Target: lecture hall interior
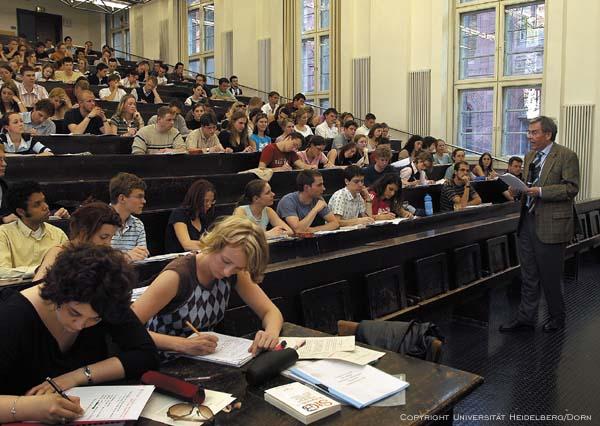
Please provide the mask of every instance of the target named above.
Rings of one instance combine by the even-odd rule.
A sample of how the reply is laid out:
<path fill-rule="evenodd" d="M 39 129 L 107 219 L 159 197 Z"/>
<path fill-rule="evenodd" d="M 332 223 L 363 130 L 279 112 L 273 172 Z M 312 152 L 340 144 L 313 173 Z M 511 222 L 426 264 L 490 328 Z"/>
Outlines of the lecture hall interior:
<path fill-rule="evenodd" d="M 189 420 L 224 425 L 291 424 L 379 425 L 600 424 L 595 326 L 600 324 L 600 173 L 600 149 L 595 142 L 600 123 L 594 108 L 600 100 L 600 51 L 593 40 L 600 41 L 600 2 L 596 0 L 23 0 L 0 2 L 0 378 L 0 423 L 35 421 L 63 424 L 92 415 L 79 388 L 156 385 L 149 402 L 130 418 L 144 424 L 186 425 Z M 331 397 L 339 412 L 301 416 L 285 398 L 273 402 L 276 388 L 298 381 L 305 391 Z"/>

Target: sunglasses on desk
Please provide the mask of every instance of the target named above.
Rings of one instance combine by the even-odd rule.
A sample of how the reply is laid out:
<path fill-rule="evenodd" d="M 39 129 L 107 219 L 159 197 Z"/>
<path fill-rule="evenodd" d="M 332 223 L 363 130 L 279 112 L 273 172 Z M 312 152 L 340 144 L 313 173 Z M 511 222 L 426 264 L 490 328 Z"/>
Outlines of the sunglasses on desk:
<path fill-rule="evenodd" d="M 214 415 L 211 409 L 204 405 L 197 405 L 190 403 L 178 403 L 168 408 L 167 416 L 173 420 L 197 422 L 202 421 L 202 422 L 211 421 L 214 419 Z"/>

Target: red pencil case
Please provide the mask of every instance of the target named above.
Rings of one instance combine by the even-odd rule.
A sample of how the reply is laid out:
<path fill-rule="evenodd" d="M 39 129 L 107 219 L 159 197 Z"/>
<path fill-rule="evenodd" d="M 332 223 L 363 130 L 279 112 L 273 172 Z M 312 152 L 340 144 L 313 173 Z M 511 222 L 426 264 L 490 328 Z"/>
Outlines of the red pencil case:
<path fill-rule="evenodd" d="M 205 399 L 205 392 L 203 388 L 199 386 L 169 375 L 155 371 L 147 371 L 141 378 L 142 383 L 148 385 L 154 385 L 156 389 L 164 393 L 186 401 L 192 402 L 199 405 L 203 403 Z"/>

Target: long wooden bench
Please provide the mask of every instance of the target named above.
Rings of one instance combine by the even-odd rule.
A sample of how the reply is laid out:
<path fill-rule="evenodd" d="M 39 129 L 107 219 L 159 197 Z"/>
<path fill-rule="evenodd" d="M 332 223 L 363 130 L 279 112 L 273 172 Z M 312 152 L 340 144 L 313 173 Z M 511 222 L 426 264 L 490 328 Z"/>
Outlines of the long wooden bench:
<path fill-rule="evenodd" d="M 28 180 L 34 177 L 37 181 L 46 182 L 92 180 L 107 180 L 121 171 L 126 171 L 137 175 L 143 178 L 166 176 L 176 177 L 181 176 L 229 174 L 258 167 L 260 153 L 249 153 L 219 154 L 215 153 L 196 155 L 148 155 L 140 156 L 116 154 L 84 156 L 60 156 L 48 157 L 14 156 L 7 158 L 8 167 L 7 174 L 10 181 Z M 96 139 L 95 148 L 106 148 L 107 137 L 87 136 L 44 137 L 43 142 L 51 141 L 50 145 L 63 147 L 63 145 L 74 146 L 69 150 L 84 149 L 89 140 Z M 126 141 L 115 141 L 116 145 Z"/>

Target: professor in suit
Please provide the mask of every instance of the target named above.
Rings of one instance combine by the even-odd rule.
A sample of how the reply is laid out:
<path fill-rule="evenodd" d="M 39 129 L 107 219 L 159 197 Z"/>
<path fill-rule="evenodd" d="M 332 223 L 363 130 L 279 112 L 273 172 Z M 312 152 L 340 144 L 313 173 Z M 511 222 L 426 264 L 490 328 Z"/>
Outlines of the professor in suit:
<path fill-rule="evenodd" d="M 522 280 L 521 291 L 521 299 L 517 318 L 501 326 L 499 331 L 510 332 L 534 329 L 537 315 L 541 287 L 544 293 L 548 307 L 549 317 L 543 328 L 543 332 L 551 332 L 564 328 L 565 318 L 565 306 L 561 281 L 563 270 L 565 247 L 574 235 L 575 226 L 574 199 L 579 189 L 579 165 L 577 155 L 569 149 L 556 143 L 557 125 L 551 118 L 540 116 L 530 121 L 527 134 L 532 150 L 526 154 L 524 164 L 524 181 L 530 186 L 521 196 L 521 211 L 517 233 Z M 519 193 L 514 188 L 508 188 L 514 196 Z"/>

